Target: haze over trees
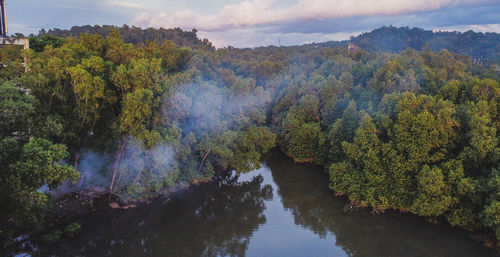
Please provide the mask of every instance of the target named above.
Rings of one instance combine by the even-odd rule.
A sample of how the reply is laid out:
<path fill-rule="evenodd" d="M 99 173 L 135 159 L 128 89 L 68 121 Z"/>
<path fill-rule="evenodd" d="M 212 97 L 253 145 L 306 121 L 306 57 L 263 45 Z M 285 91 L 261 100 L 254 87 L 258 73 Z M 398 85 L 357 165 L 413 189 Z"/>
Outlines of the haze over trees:
<path fill-rule="evenodd" d="M 2 107 L 0 155 L 1 168 L 0 189 L 2 193 L 1 236 L 6 246 L 15 234 L 35 226 L 41 231 L 49 206 L 48 197 L 37 190 L 44 185 L 54 188 L 66 179 L 79 180 L 80 186 L 99 185 L 124 198 L 134 200 L 152 197 L 180 185 L 211 179 L 216 172 L 230 169 L 245 172 L 259 167 L 261 156 L 276 146 L 297 162 L 310 162 L 323 165 L 330 174 L 330 188 L 340 195 L 346 195 L 353 205 L 372 208 L 378 212 L 393 209 L 433 218 L 443 217 L 452 225 L 471 230 L 487 229 L 500 238 L 500 186 L 498 134 L 500 127 L 500 78 L 495 65 L 479 67 L 458 48 L 436 51 L 422 46 L 430 42 L 424 36 L 414 48 L 394 54 L 370 50 L 402 51 L 400 47 L 379 50 L 378 39 L 365 34 L 358 38 L 362 51 L 350 54 L 345 47 L 331 47 L 327 44 L 286 47 L 262 47 L 253 49 L 213 48 L 209 42 L 197 40 L 196 31 L 164 30 L 83 26 L 68 31 L 52 30 L 31 38 L 32 49 L 22 53 L 30 62 L 26 74 L 13 48 L 0 49 L 5 68 L 0 69 L 0 103 Z M 391 35 L 399 38 L 401 33 L 427 34 L 419 30 L 389 29 Z M 493 33 L 491 42 L 485 45 L 494 47 L 498 35 Z"/>

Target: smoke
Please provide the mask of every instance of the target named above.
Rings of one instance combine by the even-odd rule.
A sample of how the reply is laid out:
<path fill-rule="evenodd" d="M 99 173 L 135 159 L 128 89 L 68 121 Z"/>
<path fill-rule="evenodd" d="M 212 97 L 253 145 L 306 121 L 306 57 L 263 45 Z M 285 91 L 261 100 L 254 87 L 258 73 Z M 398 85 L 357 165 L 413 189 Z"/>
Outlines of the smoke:
<path fill-rule="evenodd" d="M 144 147 L 142 143 L 136 139 L 130 138 L 127 142 L 118 168 L 120 177 L 116 182 L 116 189 L 125 189 L 131 184 L 135 183 L 141 178 L 140 175 L 148 170 L 155 181 L 166 181 L 178 166 L 175 160 L 175 153 L 173 149 L 170 145 L 160 144 L 150 149 Z M 108 190 L 111 180 L 115 158 L 115 154 L 98 153 L 91 151 L 85 151 L 79 160 L 78 169 L 81 175 L 80 180 L 74 184 L 69 181 L 64 182 L 54 190 L 50 190 L 50 194 L 54 197 L 57 198 L 66 194 L 88 189 L 99 192 L 104 193 Z M 45 193 L 48 192 L 48 188 L 44 187 L 38 190 Z M 136 192 L 139 194 L 143 192 Z"/>
<path fill-rule="evenodd" d="M 231 81 L 231 88 L 219 85 L 215 82 L 211 81 L 203 81 L 195 83 L 186 84 L 179 87 L 177 92 L 173 94 L 165 100 L 163 112 L 164 116 L 168 118 L 167 122 L 175 122 L 182 121 L 184 124 L 179 124 L 184 134 L 191 132 L 197 135 L 201 133 L 215 132 L 247 125 L 256 121 L 265 122 L 265 117 L 258 117 L 265 112 L 266 105 L 271 101 L 271 93 L 255 85 L 255 80 L 245 79 L 247 80 L 238 79 L 235 81 Z"/>
<path fill-rule="evenodd" d="M 109 179 L 105 173 L 111 166 L 112 156 L 107 154 L 99 154 L 89 150 L 82 153 L 80 157 L 77 169 L 80 173 L 80 180 L 74 184 L 69 181 L 65 181 L 55 189 L 49 191 L 50 195 L 55 198 L 58 198 L 65 195 L 69 193 L 76 192 L 92 187 L 98 187 L 107 188 L 109 185 Z"/>
<path fill-rule="evenodd" d="M 231 76 L 237 80 L 231 81 L 231 88 L 225 86 L 223 82 L 205 81 L 198 79 L 193 82 L 179 83 L 171 93 L 163 99 L 160 111 L 162 117 L 160 123 L 162 133 L 158 142 L 151 148 L 141 140 L 133 137 L 128 138 L 119 163 L 114 189 L 119 192 L 123 192 L 122 197 L 126 199 L 139 197 L 157 192 L 166 187 L 171 187 L 188 181 L 180 179 L 181 170 L 189 170 L 190 175 L 197 172 L 200 161 L 205 152 L 195 146 L 200 144 L 204 140 L 211 140 L 210 135 L 218 135 L 230 130 L 236 131 L 252 124 L 265 122 L 265 106 L 270 100 L 270 94 L 260 87 L 256 86 L 254 80 L 248 79 L 244 80 Z M 78 167 L 81 177 L 80 181 L 74 185 L 67 181 L 56 189 L 51 191 L 51 195 L 58 197 L 68 193 L 88 189 L 108 189 L 112 178 L 116 153 L 109 154 L 92 151 L 87 149 L 80 157 Z M 120 145 L 121 141 L 115 144 Z"/>
<path fill-rule="evenodd" d="M 112 156 L 104 154 L 98 154 L 91 151 L 88 151 L 82 155 L 79 162 L 78 168 L 81 174 L 81 180 L 79 184 L 80 188 L 85 187 L 89 185 L 100 186 L 106 186 L 105 182 L 107 181 L 107 177 L 103 174 L 107 169 L 111 168 Z"/>

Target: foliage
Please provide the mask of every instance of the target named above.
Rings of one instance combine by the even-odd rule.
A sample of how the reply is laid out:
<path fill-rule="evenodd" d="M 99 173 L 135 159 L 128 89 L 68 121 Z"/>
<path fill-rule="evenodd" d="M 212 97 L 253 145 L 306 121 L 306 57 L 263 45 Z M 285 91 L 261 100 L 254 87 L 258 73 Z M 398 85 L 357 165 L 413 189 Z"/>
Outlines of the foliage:
<path fill-rule="evenodd" d="M 435 32 L 418 28 L 412 28 L 404 27 L 398 28 L 391 26 L 385 26 L 368 33 L 364 33 L 352 39 L 353 43 L 365 49 L 388 52 L 398 53 L 410 48 L 418 50 L 423 50 L 427 48 L 437 51 L 444 49 L 454 52 L 471 56 L 471 58 L 500 61 L 500 56 L 495 51 L 499 46 L 500 35 L 496 33 L 486 33 L 469 31 L 463 32 Z"/>
<path fill-rule="evenodd" d="M 56 229 L 46 234 L 41 237 L 42 241 L 48 243 L 54 243 L 58 241 L 63 235 L 64 234 L 63 231 Z"/>
<path fill-rule="evenodd" d="M 277 133 L 280 147 L 298 162 L 311 161 L 328 166 L 330 177 L 330 186 L 337 194 L 345 195 L 355 204 L 379 211 L 393 209 L 425 216 L 444 216 L 452 225 L 470 229 L 488 228 L 498 233 L 498 192 L 497 173 L 499 162 L 498 148 L 499 94 L 498 75 L 492 75 L 488 69 L 478 71 L 469 60 L 445 50 L 438 53 L 425 49 L 420 53 L 410 49 L 396 55 L 362 52 L 355 54 L 340 51 L 331 56 L 325 55 L 325 49 L 304 46 L 300 48 L 288 47 L 287 75 L 275 75 L 286 82 L 276 85 L 274 81 L 268 82 L 268 87 L 277 88 L 276 99 L 273 103 L 271 128 Z M 257 56 L 266 53 L 264 49 L 248 50 Z"/>
<path fill-rule="evenodd" d="M 64 44 L 64 40 L 63 38 L 52 35 L 45 35 L 39 38 L 35 37 L 30 37 L 29 40 L 30 48 L 34 50 L 36 52 L 42 52 L 46 46 L 59 47 L 63 45 Z"/>
<path fill-rule="evenodd" d="M 75 181 L 80 177 L 71 166 L 63 164 L 63 160 L 69 156 L 65 146 L 61 144 L 55 144 L 46 139 L 40 138 L 43 134 L 39 127 L 45 126 L 37 120 L 38 113 L 35 107 L 36 99 L 18 87 L 14 80 L 0 85 L 0 106 L 2 110 L 0 118 L 1 123 L 0 130 L 0 190 L 2 197 L 0 201 L 2 208 L 0 212 L 0 238 L 2 242 L 2 246 L 6 246 L 17 231 L 29 228 L 39 229 L 43 227 L 46 211 L 49 205 L 49 197 L 37 190 L 46 185 L 51 188 L 55 188 L 64 181 L 69 179 Z"/>
<path fill-rule="evenodd" d="M 2 207 L 2 239 L 9 241 L 15 233 L 31 225 L 41 226 L 48 207 L 48 196 L 35 190 L 46 184 L 52 189 L 66 179 L 77 179 L 80 166 L 83 177 L 96 179 L 90 183 L 109 186 L 109 191 L 128 199 L 148 198 L 178 186 L 210 179 L 219 171 L 234 169 L 239 173 L 259 168 L 261 156 L 276 145 L 297 162 L 313 162 L 326 166 L 330 176 L 330 187 L 338 194 L 345 194 L 353 203 L 379 211 L 395 209 L 423 216 L 444 217 L 453 225 L 471 229 L 491 229 L 500 238 L 500 197 L 499 162 L 500 96 L 499 77 L 495 67 L 477 67 L 470 58 L 452 52 L 474 55 L 479 51 L 447 47 L 450 51 L 440 49 L 450 44 L 447 37 L 452 36 L 464 42 L 498 35 L 466 33 L 434 34 L 418 30 L 384 28 L 352 40 L 366 50 L 380 50 L 402 53 L 394 54 L 371 51 L 349 52 L 340 44 L 321 44 L 287 47 L 263 47 L 252 49 L 237 49 L 230 47 L 215 50 L 208 41 L 197 39 L 195 30 L 188 32 L 177 29 L 142 29 L 134 27 L 85 26 L 64 30 L 41 31 L 39 36 L 32 38 L 34 49 L 23 53 L 30 63 L 25 74 L 11 48 L 0 49 L 0 55 L 15 66 L 0 68 L 0 95 L 1 114 L 0 149 Z M 395 43 L 394 47 L 377 38 L 380 33 Z M 89 168 L 90 161 L 99 172 Z M 408 35 L 411 41 L 400 41 Z M 430 48 L 422 47 L 430 40 Z"/>
<path fill-rule="evenodd" d="M 110 35 L 113 31 L 118 29 L 122 38 L 123 38 L 126 43 L 141 44 L 147 44 L 148 41 L 158 43 L 156 44 L 161 44 L 166 41 L 170 41 L 180 46 L 184 46 L 194 48 L 211 49 L 212 45 L 207 39 L 201 40 L 197 37 L 197 32 L 196 28 L 191 31 L 184 31 L 179 28 L 166 29 L 162 28 L 156 29 L 152 28 L 142 29 L 138 27 L 125 25 L 119 27 L 108 25 L 101 26 L 97 25 L 93 26 L 85 25 L 87 26 L 73 26 L 70 30 L 52 29 L 47 31 L 43 29 L 38 33 L 37 38 L 43 38 L 46 36 L 52 36 L 65 38 L 70 37 L 79 37 L 83 34 L 94 34 L 106 37 Z"/>
<path fill-rule="evenodd" d="M 82 226 L 79 223 L 73 222 L 71 223 L 67 226 L 66 227 L 64 230 L 65 233 L 73 234 L 77 232 L 81 229 Z"/>

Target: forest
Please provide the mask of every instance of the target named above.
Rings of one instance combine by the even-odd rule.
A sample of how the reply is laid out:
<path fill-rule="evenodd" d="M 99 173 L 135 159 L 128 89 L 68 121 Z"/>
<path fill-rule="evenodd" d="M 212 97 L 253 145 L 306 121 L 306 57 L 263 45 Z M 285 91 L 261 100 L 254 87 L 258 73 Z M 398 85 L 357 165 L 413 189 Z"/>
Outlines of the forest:
<path fill-rule="evenodd" d="M 217 49 L 207 40 L 199 40 L 195 30 L 188 32 L 177 29 L 142 29 L 133 27 L 86 26 L 63 30 L 44 31 L 30 37 L 31 49 L 21 51 L 16 47 L 0 48 L 0 170 L 0 239 L 4 248 L 10 247 L 20 232 L 33 231 L 41 235 L 51 226 L 52 200 L 46 189 L 99 187 L 128 202 L 151 198 L 185 185 L 210 180 L 216 173 L 231 170 L 246 172 L 259 168 L 262 155 L 276 147 L 296 161 L 321 164 L 329 175 L 329 186 L 337 195 L 347 197 L 353 207 L 369 208 L 376 213 L 393 210 L 414 214 L 469 230 L 494 234 L 500 240 L 500 133 L 500 74 L 493 55 L 481 57 L 491 61 L 480 67 L 474 62 L 475 54 L 453 47 L 457 40 L 472 40 L 466 32 L 449 44 L 442 35 L 422 37 L 418 46 L 406 45 L 383 49 L 377 46 L 388 35 L 364 34 L 352 40 L 362 51 L 350 52 L 343 42 L 284 47 L 273 46 L 245 49 L 229 47 Z M 498 45 L 498 33 L 477 35 L 486 40 L 483 49 L 486 53 Z M 395 31 L 412 31 L 420 36 L 421 30 L 402 28 Z M 395 38 L 402 33 L 391 32 Z"/>

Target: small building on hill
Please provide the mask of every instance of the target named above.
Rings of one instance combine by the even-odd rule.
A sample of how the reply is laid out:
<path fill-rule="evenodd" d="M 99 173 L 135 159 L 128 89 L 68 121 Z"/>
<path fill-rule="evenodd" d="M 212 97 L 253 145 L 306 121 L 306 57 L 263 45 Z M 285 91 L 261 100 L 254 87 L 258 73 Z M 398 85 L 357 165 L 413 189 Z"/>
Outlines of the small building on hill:
<path fill-rule="evenodd" d="M 354 54 L 362 50 L 361 49 L 361 48 L 351 43 L 349 43 L 348 46 L 348 52 L 350 53 L 354 53 Z"/>

